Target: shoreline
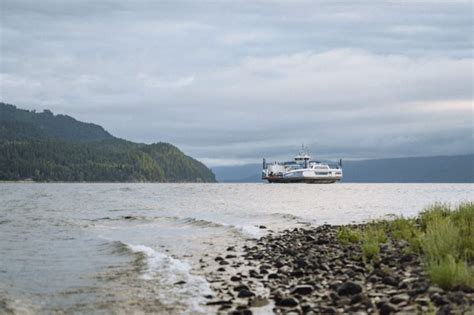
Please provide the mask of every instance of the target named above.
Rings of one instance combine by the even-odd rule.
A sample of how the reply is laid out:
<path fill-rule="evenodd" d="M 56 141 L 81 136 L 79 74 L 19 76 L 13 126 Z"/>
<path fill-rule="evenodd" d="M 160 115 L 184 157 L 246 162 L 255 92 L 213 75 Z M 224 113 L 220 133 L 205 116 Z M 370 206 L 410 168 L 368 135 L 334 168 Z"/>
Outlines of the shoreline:
<path fill-rule="evenodd" d="M 398 313 L 469 314 L 474 310 L 474 291 L 472 287 L 459 287 L 448 290 L 444 290 L 430 280 L 422 256 L 406 250 L 409 246 L 408 242 L 391 238 L 381 245 L 378 259 L 369 262 L 364 256 L 360 244 L 342 244 L 338 236 L 341 229 L 366 229 L 368 224 L 326 225 L 285 230 L 279 233 L 271 233 L 244 246 L 238 254 L 235 248 L 230 248 L 220 256 L 212 257 L 217 265 L 210 274 L 208 279 L 216 293 L 207 303 L 219 314 L 256 314 L 263 313 L 326 314 L 365 313 L 386 314 Z"/>

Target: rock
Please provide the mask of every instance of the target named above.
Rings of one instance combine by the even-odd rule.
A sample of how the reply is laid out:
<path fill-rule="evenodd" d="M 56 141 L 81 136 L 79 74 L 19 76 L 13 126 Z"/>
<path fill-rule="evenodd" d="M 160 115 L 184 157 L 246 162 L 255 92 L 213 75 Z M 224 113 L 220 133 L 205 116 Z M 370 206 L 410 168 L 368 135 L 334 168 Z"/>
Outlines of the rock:
<path fill-rule="evenodd" d="M 390 302 L 395 304 L 399 304 L 403 302 L 407 302 L 411 299 L 410 298 L 407 294 L 401 293 L 403 294 L 398 294 L 393 296 L 390 300 Z"/>
<path fill-rule="evenodd" d="M 400 257 L 400 261 L 403 262 L 412 262 L 416 257 L 416 255 L 412 254 L 405 254 Z"/>
<path fill-rule="evenodd" d="M 337 313 L 337 309 L 334 307 L 323 307 L 325 308 L 321 308 L 321 313 L 324 314 L 335 314 Z"/>
<path fill-rule="evenodd" d="M 304 314 L 308 313 L 312 308 L 310 304 L 304 304 L 300 306 L 302 307 L 301 308 Z"/>
<path fill-rule="evenodd" d="M 233 276 L 229 279 L 232 281 L 236 282 L 241 281 L 241 277 L 237 276 Z"/>
<path fill-rule="evenodd" d="M 242 284 L 237 286 L 236 285 L 233 289 L 235 290 L 233 291 L 239 292 L 243 290 L 245 290 L 249 291 L 249 290 L 248 286 Z"/>
<path fill-rule="evenodd" d="M 394 313 L 398 311 L 398 308 L 394 305 L 388 302 L 385 302 L 380 305 L 379 312 L 380 315 L 386 315 Z"/>
<path fill-rule="evenodd" d="M 230 259 L 238 257 L 237 256 L 230 254 L 229 254 L 225 256 L 225 259 Z"/>
<path fill-rule="evenodd" d="M 461 305 L 465 303 L 465 296 L 464 292 L 460 291 L 457 291 L 453 292 L 449 292 L 449 294 L 448 296 L 450 301 L 451 301 L 457 304 Z"/>
<path fill-rule="evenodd" d="M 353 295 L 350 301 L 351 305 L 352 304 L 360 303 L 364 298 L 362 294 L 357 294 Z"/>
<path fill-rule="evenodd" d="M 295 270 L 297 271 L 294 271 L 290 273 L 291 275 L 292 276 L 298 278 L 299 278 L 304 276 L 304 272 L 300 270 Z"/>
<path fill-rule="evenodd" d="M 297 300 L 291 297 L 287 297 L 289 298 L 284 298 L 276 302 L 277 307 L 278 306 L 287 307 L 296 307 L 298 304 Z"/>
<path fill-rule="evenodd" d="M 269 279 L 277 279 L 279 278 L 278 274 L 274 273 L 270 274 L 266 277 Z"/>
<path fill-rule="evenodd" d="M 219 300 L 217 301 L 211 301 L 206 303 L 206 305 L 219 305 L 232 304 L 232 302 L 231 301 L 223 300 Z"/>
<path fill-rule="evenodd" d="M 428 290 L 428 292 L 430 295 L 435 293 L 439 293 L 440 294 L 444 293 L 444 290 L 442 288 L 435 286 L 430 286 Z"/>
<path fill-rule="evenodd" d="M 276 268 L 280 268 L 286 265 L 280 260 L 277 260 L 274 264 L 274 265 Z"/>
<path fill-rule="evenodd" d="M 432 294 L 431 299 L 436 306 L 440 306 L 442 305 L 449 304 L 449 300 L 445 297 L 440 294 L 440 293 L 437 292 Z"/>
<path fill-rule="evenodd" d="M 225 261 L 226 260 L 221 260 L 219 263 L 219 265 L 229 265 L 229 262 Z"/>
<path fill-rule="evenodd" d="M 221 267 L 216 270 L 219 272 L 224 272 L 227 270 L 223 267 Z"/>
<path fill-rule="evenodd" d="M 258 296 L 254 298 L 251 301 L 250 305 L 253 307 L 261 307 L 265 306 L 269 304 L 269 300 L 266 298 L 260 297 Z"/>
<path fill-rule="evenodd" d="M 430 286 L 428 282 L 426 281 L 421 281 L 413 283 L 413 291 L 417 294 L 422 294 L 428 291 L 428 290 Z"/>
<path fill-rule="evenodd" d="M 261 225 L 260 224 L 259 229 L 267 229 L 267 227 L 263 225 Z"/>
<path fill-rule="evenodd" d="M 329 296 L 333 301 L 337 301 L 341 298 L 340 297 L 336 292 L 332 292 L 332 290 L 329 294 Z"/>
<path fill-rule="evenodd" d="M 387 285 L 394 286 L 398 287 L 398 282 L 394 277 L 390 276 L 384 276 L 382 279 L 382 283 Z"/>
<path fill-rule="evenodd" d="M 305 259 L 298 259 L 295 261 L 295 265 L 299 268 L 303 268 L 307 266 L 308 265 Z"/>
<path fill-rule="evenodd" d="M 186 281 L 177 281 L 179 282 L 175 282 L 174 285 L 179 285 L 186 284 Z"/>
<path fill-rule="evenodd" d="M 307 295 L 312 293 L 314 290 L 314 288 L 310 285 L 298 285 L 292 289 L 291 294 Z"/>
<path fill-rule="evenodd" d="M 240 298 L 246 298 L 251 297 L 256 295 L 252 292 L 246 289 L 244 289 L 239 291 L 238 296 Z"/>
<path fill-rule="evenodd" d="M 437 310 L 436 315 L 450 315 L 451 313 L 451 308 L 449 304 L 445 304 L 447 305 L 444 305 Z"/>
<path fill-rule="evenodd" d="M 416 314 L 417 312 L 416 306 L 414 305 L 408 305 L 398 310 L 402 313 L 407 315 L 410 314 Z"/>
<path fill-rule="evenodd" d="M 318 245 L 321 245 L 328 244 L 331 242 L 326 238 L 322 237 L 318 237 L 320 238 L 316 239 L 315 243 Z"/>
<path fill-rule="evenodd" d="M 252 315 L 252 311 L 250 309 L 244 308 L 246 309 L 240 309 L 234 310 L 230 312 L 229 311 L 229 315 Z"/>
<path fill-rule="evenodd" d="M 362 292 L 362 286 L 357 283 L 350 281 L 345 281 L 337 290 L 337 292 L 340 296 L 357 294 L 361 292 Z"/>
<path fill-rule="evenodd" d="M 225 259 L 220 256 L 218 256 L 214 259 L 217 263 L 217 261 L 222 261 Z"/>
<path fill-rule="evenodd" d="M 328 265 L 327 263 L 321 263 L 320 266 L 321 269 L 329 272 L 330 270 L 331 272 L 331 269 Z"/>
<path fill-rule="evenodd" d="M 416 303 L 421 305 L 424 306 L 428 306 L 430 303 L 430 299 L 426 297 L 419 297 L 415 299 L 415 301 Z"/>

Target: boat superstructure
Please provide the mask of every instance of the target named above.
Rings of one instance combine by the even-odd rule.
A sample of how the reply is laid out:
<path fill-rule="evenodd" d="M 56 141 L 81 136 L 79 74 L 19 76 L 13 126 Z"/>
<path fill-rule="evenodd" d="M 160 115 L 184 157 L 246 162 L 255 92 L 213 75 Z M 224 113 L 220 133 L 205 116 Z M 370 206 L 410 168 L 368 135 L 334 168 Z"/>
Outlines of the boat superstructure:
<path fill-rule="evenodd" d="M 334 183 L 340 181 L 342 178 L 342 160 L 340 160 L 338 165 L 332 165 L 313 160 L 309 153 L 303 147 L 301 152 L 295 156 L 294 161 L 286 162 L 280 162 L 266 163 L 265 158 L 263 161 L 262 180 L 266 180 L 270 183 Z"/>

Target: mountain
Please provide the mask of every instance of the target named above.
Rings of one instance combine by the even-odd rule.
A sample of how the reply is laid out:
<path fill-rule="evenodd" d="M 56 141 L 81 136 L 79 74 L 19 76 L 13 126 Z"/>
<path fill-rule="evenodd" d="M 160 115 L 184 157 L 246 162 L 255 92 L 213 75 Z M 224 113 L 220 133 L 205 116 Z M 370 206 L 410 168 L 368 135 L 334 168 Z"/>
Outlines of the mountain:
<path fill-rule="evenodd" d="M 474 183 L 474 154 L 469 155 L 447 156 L 417 157 L 378 159 L 354 161 L 344 161 L 343 166 L 343 182 L 352 183 Z M 248 165 L 236 166 L 215 167 L 212 169 L 216 176 L 217 180 L 221 182 L 261 182 L 261 164 L 246 164 Z"/>
<path fill-rule="evenodd" d="M 39 113 L 18 108 L 10 104 L 0 103 L 0 180 L 70 181 L 115 182 L 215 182 L 215 176 L 204 164 L 186 155 L 173 145 L 166 143 L 157 143 L 149 145 L 127 141 L 113 136 L 99 125 L 81 122 L 69 116 L 63 115 L 54 115 L 49 109 Z"/>
<path fill-rule="evenodd" d="M 45 110 L 40 113 L 16 108 L 14 105 L 0 103 L 0 139 L 9 139 L 13 140 L 22 139 L 42 139 L 57 140 L 69 142 L 91 142 L 105 140 L 117 139 L 111 135 L 100 126 L 90 123 L 81 122 L 67 115 L 54 115 L 51 111 Z"/>

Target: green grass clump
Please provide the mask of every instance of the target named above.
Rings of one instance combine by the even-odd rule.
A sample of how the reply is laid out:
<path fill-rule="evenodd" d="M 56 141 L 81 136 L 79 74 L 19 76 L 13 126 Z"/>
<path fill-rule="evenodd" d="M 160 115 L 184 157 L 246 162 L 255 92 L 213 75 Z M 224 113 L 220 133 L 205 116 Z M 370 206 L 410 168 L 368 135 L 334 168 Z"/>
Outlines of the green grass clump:
<path fill-rule="evenodd" d="M 426 210 L 420 215 L 421 229 L 423 229 L 423 233 L 421 237 L 421 245 L 423 257 L 425 261 L 426 267 L 432 281 L 444 289 L 452 289 L 456 287 L 461 286 L 474 289 L 474 268 L 472 264 L 474 255 L 474 231 L 473 227 L 474 221 L 474 203 L 469 203 L 463 203 L 453 210 L 447 204 L 436 204 Z"/>
<path fill-rule="evenodd" d="M 340 227 L 337 233 L 337 238 L 338 240 L 341 244 L 346 245 L 350 243 L 358 243 L 360 240 L 360 232 L 359 230 L 354 228 L 354 229 L 346 227 Z"/>
<path fill-rule="evenodd" d="M 365 258 L 369 260 L 372 260 L 378 257 L 380 250 L 379 243 L 372 239 L 367 239 L 369 240 L 364 240 L 361 245 L 362 251 Z"/>
<path fill-rule="evenodd" d="M 471 267 L 464 260 L 456 260 L 453 256 L 449 255 L 440 259 L 431 259 L 426 264 L 428 273 L 432 281 L 437 284 L 442 288 L 448 290 L 459 287 L 474 288 L 474 273 Z"/>
<path fill-rule="evenodd" d="M 459 254 L 465 258 L 469 263 L 474 263 L 474 203 L 461 203 L 453 213 L 451 217 L 454 224 L 458 227 L 459 231 L 460 239 L 458 245 Z"/>
<path fill-rule="evenodd" d="M 444 203 L 434 203 L 434 204 L 424 209 L 419 215 L 419 217 L 420 227 L 422 231 L 426 231 L 428 223 L 438 219 L 443 218 L 450 216 L 451 212 L 450 207 L 448 204 Z"/>
<path fill-rule="evenodd" d="M 361 246 L 364 257 L 370 260 L 372 260 L 378 257 L 380 250 L 380 244 L 387 242 L 387 239 L 383 225 L 385 223 L 377 222 L 367 224 L 362 234 L 362 241 Z"/>
<path fill-rule="evenodd" d="M 422 245 L 423 252 L 429 260 L 444 257 L 451 256 L 456 258 L 460 258 L 458 249 L 459 249 L 460 234 L 458 228 L 449 217 L 441 217 L 437 216 L 432 218 L 432 220 L 427 223 L 426 231 L 422 237 L 421 245 Z"/>

